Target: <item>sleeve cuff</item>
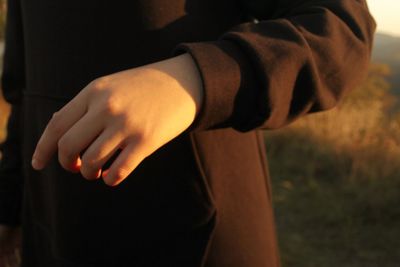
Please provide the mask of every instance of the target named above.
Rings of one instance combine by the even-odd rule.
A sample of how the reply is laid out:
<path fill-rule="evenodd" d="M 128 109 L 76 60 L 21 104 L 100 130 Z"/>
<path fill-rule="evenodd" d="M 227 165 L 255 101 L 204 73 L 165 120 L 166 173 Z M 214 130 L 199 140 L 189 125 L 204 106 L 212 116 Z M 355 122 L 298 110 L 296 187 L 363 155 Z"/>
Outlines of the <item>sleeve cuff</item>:
<path fill-rule="evenodd" d="M 231 42 L 226 40 L 221 40 L 213 42 L 182 43 L 175 47 L 173 51 L 173 56 L 186 52 L 192 56 L 199 70 L 202 79 L 204 92 L 203 103 L 201 108 L 195 120 L 187 131 L 197 131 L 231 127 L 241 131 L 245 131 L 250 130 L 248 126 L 250 114 L 254 113 L 254 105 L 256 96 L 255 92 L 256 84 L 255 76 L 252 71 L 252 67 L 238 46 Z"/>

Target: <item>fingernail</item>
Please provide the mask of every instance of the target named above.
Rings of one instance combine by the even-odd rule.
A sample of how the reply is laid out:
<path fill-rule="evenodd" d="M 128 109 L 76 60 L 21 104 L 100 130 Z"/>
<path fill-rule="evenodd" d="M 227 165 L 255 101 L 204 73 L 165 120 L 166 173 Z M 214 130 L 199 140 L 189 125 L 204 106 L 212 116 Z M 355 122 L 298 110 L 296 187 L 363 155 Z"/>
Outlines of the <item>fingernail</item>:
<path fill-rule="evenodd" d="M 41 163 L 38 159 L 34 158 L 33 157 L 31 164 L 34 169 L 39 170 L 42 168 L 42 164 Z"/>

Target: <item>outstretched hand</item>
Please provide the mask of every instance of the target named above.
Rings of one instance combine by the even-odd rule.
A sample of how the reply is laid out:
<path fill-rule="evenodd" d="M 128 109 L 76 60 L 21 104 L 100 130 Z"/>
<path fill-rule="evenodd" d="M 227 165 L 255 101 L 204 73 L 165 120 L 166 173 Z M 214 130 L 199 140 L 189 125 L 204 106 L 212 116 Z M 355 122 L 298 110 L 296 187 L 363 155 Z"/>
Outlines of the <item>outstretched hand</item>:
<path fill-rule="evenodd" d="M 102 177 L 106 184 L 114 186 L 120 183 L 138 166 L 140 162 L 159 148 L 186 130 L 193 122 L 201 106 L 203 95 L 200 75 L 197 68 L 189 54 L 184 54 L 173 58 L 99 78 L 92 82 L 77 94 L 74 98 L 58 111 L 54 113 L 38 142 L 32 158 L 32 165 L 34 169 L 39 170 L 44 168 L 54 154 L 58 151 L 58 160 L 64 169 L 76 173 L 80 172 L 86 179 L 96 179 Z M 107 170 L 102 170 L 103 165 L 109 160 L 118 149 L 122 151 Z"/>

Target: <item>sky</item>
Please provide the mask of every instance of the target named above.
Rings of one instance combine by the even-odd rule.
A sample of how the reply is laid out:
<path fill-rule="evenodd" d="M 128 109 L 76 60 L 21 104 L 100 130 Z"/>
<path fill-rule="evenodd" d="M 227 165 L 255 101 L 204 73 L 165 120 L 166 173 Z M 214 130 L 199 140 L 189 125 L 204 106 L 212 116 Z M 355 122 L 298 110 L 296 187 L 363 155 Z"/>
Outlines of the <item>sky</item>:
<path fill-rule="evenodd" d="M 378 31 L 388 33 L 393 35 L 400 36 L 400 0 L 367 0 L 370 10 L 378 24 Z"/>

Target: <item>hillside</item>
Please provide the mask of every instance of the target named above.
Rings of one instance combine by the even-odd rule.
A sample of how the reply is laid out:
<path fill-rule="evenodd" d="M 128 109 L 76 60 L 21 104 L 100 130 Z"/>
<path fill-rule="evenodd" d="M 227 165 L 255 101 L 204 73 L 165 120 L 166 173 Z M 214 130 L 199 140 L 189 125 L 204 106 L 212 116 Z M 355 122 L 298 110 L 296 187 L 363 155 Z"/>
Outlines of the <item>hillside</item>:
<path fill-rule="evenodd" d="M 392 74 L 390 75 L 388 80 L 391 84 L 392 88 L 392 92 L 397 95 L 400 95 L 400 37 L 397 37 L 382 33 L 377 33 L 375 37 L 375 41 L 372 58 L 373 62 L 378 63 L 383 63 L 387 64 L 391 68 Z"/>

